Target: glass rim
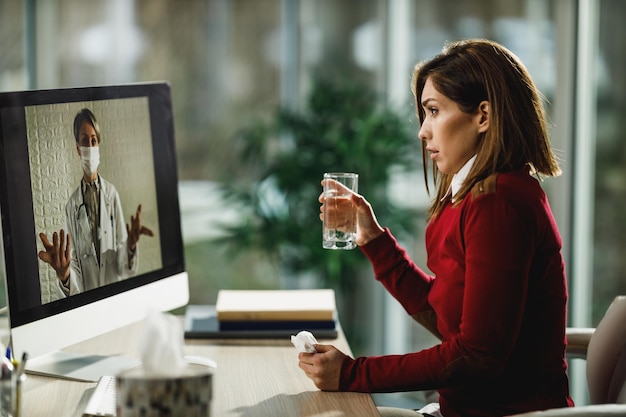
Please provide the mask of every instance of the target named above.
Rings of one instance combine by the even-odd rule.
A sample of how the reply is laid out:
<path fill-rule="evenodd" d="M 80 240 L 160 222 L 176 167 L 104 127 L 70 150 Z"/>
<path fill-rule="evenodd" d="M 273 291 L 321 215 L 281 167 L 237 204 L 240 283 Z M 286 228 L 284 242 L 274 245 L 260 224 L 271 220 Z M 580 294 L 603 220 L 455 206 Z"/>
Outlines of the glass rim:
<path fill-rule="evenodd" d="M 344 172 L 326 172 L 328 173 L 324 173 L 324 177 L 358 177 L 358 173 Z"/>

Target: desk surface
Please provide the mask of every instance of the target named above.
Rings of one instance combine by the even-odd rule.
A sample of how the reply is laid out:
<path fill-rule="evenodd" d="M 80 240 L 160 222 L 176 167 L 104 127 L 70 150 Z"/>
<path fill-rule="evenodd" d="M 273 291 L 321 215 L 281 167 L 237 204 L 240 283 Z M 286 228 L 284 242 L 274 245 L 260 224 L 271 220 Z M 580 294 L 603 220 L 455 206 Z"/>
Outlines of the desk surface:
<path fill-rule="evenodd" d="M 371 396 L 367 394 L 320 392 L 297 366 L 297 352 L 289 340 L 212 340 L 186 340 L 186 355 L 200 355 L 215 360 L 218 365 L 214 379 L 214 396 L 211 415 L 219 417 L 290 417 L 295 416 L 324 417 L 356 416 L 363 417 L 379 415 Z M 95 383 L 77 382 L 39 376 L 28 375 L 23 392 L 23 416 L 76 416 L 80 417 Z M 81 343 L 66 349 L 68 351 L 104 355 L 117 353 L 138 358 L 138 339 L 142 325 L 138 323 Z M 351 352 L 342 331 L 339 337 L 333 341 L 321 340 L 319 342 L 332 344 L 347 354 Z"/>

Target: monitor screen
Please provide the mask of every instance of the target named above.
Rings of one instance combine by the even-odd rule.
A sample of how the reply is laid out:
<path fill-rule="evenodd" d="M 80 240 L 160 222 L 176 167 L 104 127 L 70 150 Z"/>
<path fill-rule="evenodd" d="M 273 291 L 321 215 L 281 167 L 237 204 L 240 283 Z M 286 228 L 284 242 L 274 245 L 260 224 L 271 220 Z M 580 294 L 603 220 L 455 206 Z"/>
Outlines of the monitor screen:
<path fill-rule="evenodd" d="M 12 341 L 15 353 L 26 352 L 35 358 L 143 318 L 151 308 L 166 311 L 185 305 L 188 301 L 188 285 L 185 271 L 179 207 L 176 157 L 170 87 L 167 83 L 139 84 L 0 93 L 0 213 L 2 217 L 2 250 L 0 266 L 5 279 Z"/>

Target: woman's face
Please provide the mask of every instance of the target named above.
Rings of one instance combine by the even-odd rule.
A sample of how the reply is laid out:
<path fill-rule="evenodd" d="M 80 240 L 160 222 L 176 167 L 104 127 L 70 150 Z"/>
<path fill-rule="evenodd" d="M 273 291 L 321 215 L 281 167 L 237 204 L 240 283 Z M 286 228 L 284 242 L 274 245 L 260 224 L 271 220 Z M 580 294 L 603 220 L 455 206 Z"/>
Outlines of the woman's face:
<path fill-rule="evenodd" d="M 429 77 L 424 86 L 421 97 L 421 105 L 426 113 L 419 132 L 419 138 L 424 141 L 431 160 L 435 162 L 439 171 L 445 174 L 455 175 L 463 166 L 477 151 L 481 133 L 488 129 L 488 102 L 482 102 L 474 113 L 466 113 L 461 110 L 456 102 L 437 91 Z"/>
<path fill-rule="evenodd" d="M 78 141 L 78 147 L 90 147 L 99 146 L 97 134 L 93 126 L 86 120 L 81 123 L 79 130 Z"/>
<path fill-rule="evenodd" d="M 81 166 L 83 170 L 84 178 L 85 182 L 91 182 L 97 178 L 97 170 L 100 161 L 99 146 L 99 140 L 95 129 L 93 125 L 87 121 L 83 121 L 79 129 L 78 136 L 78 142 L 76 147 L 78 155 L 81 159 Z"/>

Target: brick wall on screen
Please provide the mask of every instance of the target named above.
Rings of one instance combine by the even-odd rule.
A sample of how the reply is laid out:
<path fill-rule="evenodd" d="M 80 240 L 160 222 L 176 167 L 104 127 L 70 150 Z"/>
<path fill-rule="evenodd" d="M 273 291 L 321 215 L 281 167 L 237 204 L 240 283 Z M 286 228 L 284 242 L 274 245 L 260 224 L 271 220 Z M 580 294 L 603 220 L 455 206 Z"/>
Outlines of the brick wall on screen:
<path fill-rule="evenodd" d="M 86 107 L 92 110 L 98 120 L 102 136 L 100 147 L 101 162 L 98 171 L 102 177 L 113 184 L 119 192 L 126 222 L 130 223 L 130 216 L 134 215 L 138 204 L 142 203 L 142 222 L 156 233 L 154 238 L 142 238 L 139 243 L 140 263 L 140 273 L 159 268 L 161 264 L 159 244 L 158 215 L 156 208 L 156 197 L 151 186 L 154 182 L 154 173 L 147 99 L 143 97 L 113 101 L 100 101 L 28 107 L 26 111 L 31 178 L 37 245 L 39 251 L 44 249 L 37 234 L 44 231 L 51 240 L 52 233 L 65 227 L 65 205 L 70 196 L 79 185 L 82 173 L 73 135 L 73 121 L 77 112 Z M 52 301 L 62 296 L 57 286 L 54 270 L 48 265 L 39 261 L 40 284 L 43 303 Z M 144 256 L 155 253 L 159 256 Z"/>

